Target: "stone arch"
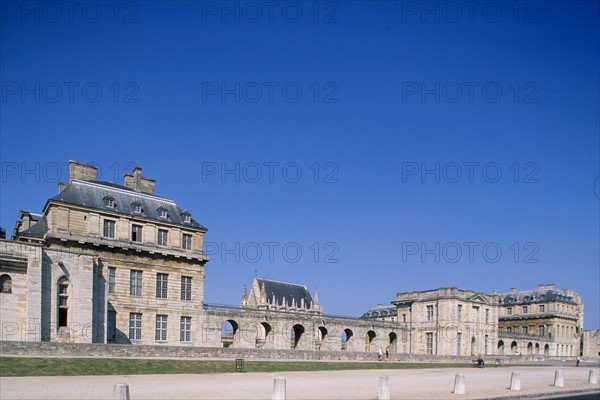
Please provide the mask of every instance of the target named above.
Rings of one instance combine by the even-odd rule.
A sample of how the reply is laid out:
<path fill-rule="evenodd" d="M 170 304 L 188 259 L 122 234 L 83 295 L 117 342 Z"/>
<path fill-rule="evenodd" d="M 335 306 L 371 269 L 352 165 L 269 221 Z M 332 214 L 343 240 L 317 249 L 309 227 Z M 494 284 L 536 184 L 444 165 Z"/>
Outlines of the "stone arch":
<path fill-rule="evenodd" d="M 550 349 L 548 344 L 547 343 L 544 347 L 544 356 L 549 356 L 550 354 Z"/>
<path fill-rule="evenodd" d="M 511 344 L 511 354 L 516 355 L 518 351 L 517 341 L 513 341 Z"/>
<path fill-rule="evenodd" d="M 477 355 L 477 340 L 475 336 L 473 335 L 471 339 L 471 356 Z"/>
<path fill-rule="evenodd" d="M 3 274 L 1 275 L 0 276 L 0 293 L 12 293 L 12 280 L 9 274 Z"/>
<path fill-rule="evenodd" d="M 499 339 L 497 347 L 499 356 L 500 355 L 504 355 L 504 342 L 503 340 L 500 340 Z"/>
<path fill-rule="evenodd" d="M 376 333 L 372 330 L 369 330 L 366 335 L 365 340 L 366 340 L 365 349 L 366 352 L 370 352 L 371 350 L 371 346 L 376 337 Z"/>
<path fill-rule="evenodd" d="M 351 345 L 353 341 L 352 339 L 353 337 L 353 332 L 351 329 L 347 328 L 342 331 L 341 338 L 341 350 L 344 351 L 348 350 L 348 349 Z"/>
<path fill-rule="evenodd" d="M 540 347 L 539 343 L 536 343 L 535 346 L 535 354 L 538 355 L 540 354 Z"/>
<path fill-rule="evenodd" d="M 533 345 L 530 341 L 527 345 L 527 353 L 528 355 L 532 355 L 533 353 Z"/>
<path fill-rule="evenodd" d="M 328 329 L 323 326 L 319 326 L 316 332 L 315 349 L 316 350 L 321 350 L 321 349 L 326 338 L 328 334 Z"/>
<path fill-rule="evenodd" d="M 394 332 L 390 332 L 388 335 L 388 340 L 389 352 L 392 353 L 396 353 L 397 351 L 397 347 L 398 337 L 396 333 Z"/>
<path fill-rule="evenodd" d="M 232 347 L 237 340 L 239 329 L 239 325 L 234 319 L 230 319 L 223 322 L 221 326 L 221 338 L 222 344 L 224 348 Z"/>
<path fill-rule="evenodd" d="M 271 334 L 272 328 L 270 324 L 266 322 L 261 322 L 257 327 L 256 348 L 263 348 L 267 345 L 268 340 L 272 338 L 272 334 L 271 336 L 269 336 L 270 332 Z"/>
<path fill-rule="evenodd" d="M 291 348 L 293 349 L 297 349 L 302 345 L 304 341 L 303 339 L 305 331 L 305 329 L 303 325 L 299 324 L 295 324 L 292 328 L 291 333 Z"/>

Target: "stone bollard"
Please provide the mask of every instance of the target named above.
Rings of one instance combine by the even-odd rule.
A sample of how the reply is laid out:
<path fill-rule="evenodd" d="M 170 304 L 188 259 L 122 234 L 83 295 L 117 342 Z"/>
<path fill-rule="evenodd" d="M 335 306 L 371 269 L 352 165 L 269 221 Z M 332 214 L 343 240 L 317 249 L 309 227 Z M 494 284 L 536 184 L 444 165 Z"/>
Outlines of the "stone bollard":
<path fill-rule="evenodd" d="M 380 400 L 389 400 L 390 398 L 389 376 L 381 376 L 379 380 L 379 387 L 377 399 Z"/>
<path fill-rule="evenodd" d="M 589 372 L 588 383 L 594 384 L 598 384 L 598 371 L 596 370 L 590 370 Z"/>
<path fill-rule="evenodd" d="M 521 390 L 521 384 L 520 373 L 518 372 L 512 372 L 511 377 L 510 386 L 510 390 Z"/>
<path fill-rule="evenodd" d="M 278 377 L 274 379 L 273 389 L 271 399 L 274 400 L 285 400 L 286 398 L 286 379 L 282 377 Z"/>
<path fill-rule="evenodd" d="M 564 380 L 563 371 L 561 370 L 556 370 L 555 373 L 554 382 L 554 386 L 559 387 L 564 387 Z"/>
<path fill-rule="evenodd" d="M 125 383 L 117 383 L 114 385 L 113 392 L 113 399 L 116 400 L 128 400 L 130 399 L 129 390 L 129 385 Z"/>
<path fill-rule="evenodd" d="M 453 393 L 456 394 L 465 394 L 465 379 L 464 374 L 457 374 L 455 375 L 454 388 Z"/>

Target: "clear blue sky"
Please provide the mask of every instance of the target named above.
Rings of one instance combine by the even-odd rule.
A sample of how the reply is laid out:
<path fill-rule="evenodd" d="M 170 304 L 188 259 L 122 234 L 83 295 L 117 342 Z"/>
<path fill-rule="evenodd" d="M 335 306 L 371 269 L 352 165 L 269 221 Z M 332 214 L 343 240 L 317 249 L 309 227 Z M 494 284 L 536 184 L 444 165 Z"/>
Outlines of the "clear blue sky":
<path fill-rule="evenodd" d="M 57 180 L 68 178 L 65 163 L 70 159 L 99 164 L 102 179 L 122 183 L 122 173 L 140 164 L 144 175 L 157 179 L 157 194 L 174 199 L 210 230 L 205 237 L 213 260 L 206 267 L 206 302 L 237 304 L 243 287 L 255 275 L 316 286 L 326 313 L 359 315 L 372 306 L 394 300 L 396 292 L 451 286 L 482 291 L 535 288 L 541 282 L 577 290 L 585 301 L 586 329 L 599 328 L 599 198 L 597 178 L 599 174 L 599 2 L 474 2 L 472 7 L 456 2 L 280 2 L 273 10 L 267 2 L 79 2 L 73 9 L 61 2 L 3 2 L 1 19 L 1 165 L 0 224 L 10 234 L 19 209 L 41 212 L 46 199 L 57 193 Z"/>

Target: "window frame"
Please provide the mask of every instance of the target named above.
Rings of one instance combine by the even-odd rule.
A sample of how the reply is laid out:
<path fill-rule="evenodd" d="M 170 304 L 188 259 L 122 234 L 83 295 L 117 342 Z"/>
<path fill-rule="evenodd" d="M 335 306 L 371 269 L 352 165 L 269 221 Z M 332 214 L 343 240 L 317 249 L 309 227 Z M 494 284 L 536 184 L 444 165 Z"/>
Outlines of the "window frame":
<path fill-rule="evenodd" d="M 169 274 L 163 273 L 157 273 L 156 276 L 156 298 L 163 299 L 167 299 L 168 297 L 168 280 Z"/>
<path fill-rule="evenodd" d="M 168 246 L 168 235 L 169 231 L 166 229 L 160 229 L 159 227 L 157 235 L 157 241 L 158 245 L 163 246 Z"/>
<path fill-rule="evenodd" d="M 129 323 L 129 340 L 142 340 L 142 318 L 143 314 L 141 313 L 130 312 Z"/>
<path fill-rule="evenodd" d="M 130 270 L 130 296 L 141 297 L 143 292 L 143 271 L 139 270 Z"/>
<path fill-rule="evenodd" d="M 183 233 L 182 236 L 182 249 L 187 250 L 192 250 L 193 237 L 192 235 L 187 233 Z"/>
<path fill-rule="evenodd" d="M 180 300 L 187 301 L 191 301 L 192 299 L 192 277 L 190 276 L 181 276 L 181 293 Z"/>
<path fill-rule="evenodd" d="M 107 284 L 108 294 L 115 294 L 116 290 L 116 268 L 114 267 L 108 267 L 107 270 Z"/>
<path fill-rule="evenodd" d="M 142 242 L 143 232 L 143 225 L 133 224 L 131 226 L 131 241 L 136 243 L 140 243 Z"/>
<path fill-rule="evenodd" d="M 103 222 L 103 237 L 108 238 L 115 238 L 116 226 L 116 221 L 108 219 L 104 219 Z"/>
<path fill-rule="evenodd" d="M 156 316 L 155 333 L 155 340 L 158 341 L 167 341 L 168 325 L 168 315 L 162 314 L 157 314 Z"/>
<path fill-rule="evenodd" d="M 190 316 L 181 316 L 180 319 L 180 342 L 191 342 L 191 331 L 192 317 Z"/>

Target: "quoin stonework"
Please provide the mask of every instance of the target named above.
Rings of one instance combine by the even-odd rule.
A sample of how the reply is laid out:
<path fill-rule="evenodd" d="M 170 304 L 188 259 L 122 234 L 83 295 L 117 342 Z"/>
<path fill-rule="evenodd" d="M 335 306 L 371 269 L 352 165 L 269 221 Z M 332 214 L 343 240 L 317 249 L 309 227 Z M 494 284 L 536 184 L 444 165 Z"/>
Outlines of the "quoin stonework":
<path fill-rule="evenodd" d="M 572 358 L 578 355 L 598 359 L 598 331 L 583 331 L 583 303 L 576 291 L 558 289 L 550 283 L 531 290 L 487 293 L 453 288 L 398 293 L 389 306 L 378 305 L 357 318 L 328 315 L 315 290 L 312 294 L 305 285 L 268 279 L 255 276 L 249 286 L 242 289 L 240 306 L 229 306 L 206 303 L 204 297 L 204 268 L 209 259 L 204 253 L 204 236 L 208 231 L 190 212 L 172 200 L 155 194 L 155 180 L 143 176 L 139 166 L 124 176 L 124 185 L 97 180 L 97 167 L 80 162 L 69 161 L 69 183 L 59 183 L 59 194 L 48 199 L 40 214 L 22 210 L 9 240 L 0 238 L 0 340 L 7 344 L 19 342 L 47 342 L 144 345 L 197 348 L 257 349 L 271 355 L 273 350 L 295 351 L 304 356 L 313 352 L 337 352 L 341 354 L 372 355 L 386 349 L 395 360 L 404 355 L 454 356 L 459 357 L 536 355 L 542 357 Z"/>

